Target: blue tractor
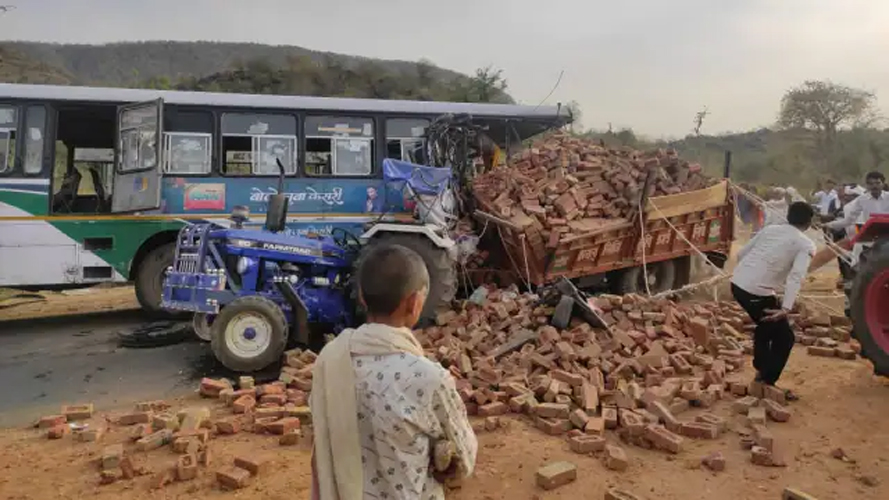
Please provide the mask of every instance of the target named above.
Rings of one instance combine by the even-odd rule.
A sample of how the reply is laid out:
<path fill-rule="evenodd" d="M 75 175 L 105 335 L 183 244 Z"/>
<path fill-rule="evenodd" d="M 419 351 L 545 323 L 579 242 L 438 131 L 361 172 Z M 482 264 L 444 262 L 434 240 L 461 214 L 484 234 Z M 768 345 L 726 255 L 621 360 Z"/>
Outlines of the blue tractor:
<path fill-rule="evenodd" d="M 284 194 L 270 196 L 263 230 L 246 229 L 242 226 L 249 216 L 244 207 L 237 207 L 231 215 L 232 227 L 225 227 L 211 223 L 192 224 L 183 228 L 178 236 L 174 262 L 167 270 L 163 291 L 163 307 L 170 310 L 194 312 L 195 334 L 210 342 L 214 355 L 225 367 L 238 372 L 256 372 L 277 362 L 290 342 L 318 347 L 318 338 L 310 333 L 310 325 L 323 324 L 335 332 L 355 324 L 358 312 L 353 272 L 365 250 L 376 245 L 397 244 L 408 246 L 423 257 L 430 275 L 430 298 L 423 316 L 430 318 L 450 303 L 456 292 L 456 247 L 443 226 L 424 220 L 414 224 L 379 223 L 358 237 L 344 230 L 335 230 L 331 236 L 315 237 L 285 234 L 288 201 Z M 383 167 L 386 182 L 398 182 L 417 195 L 439 199 L 449 191 L 450 173 L 449 169 L 426 167 L 387 160 Z M 278 192 L 284 193 L 284 170 L 279 161 L 281 173 Z"/>

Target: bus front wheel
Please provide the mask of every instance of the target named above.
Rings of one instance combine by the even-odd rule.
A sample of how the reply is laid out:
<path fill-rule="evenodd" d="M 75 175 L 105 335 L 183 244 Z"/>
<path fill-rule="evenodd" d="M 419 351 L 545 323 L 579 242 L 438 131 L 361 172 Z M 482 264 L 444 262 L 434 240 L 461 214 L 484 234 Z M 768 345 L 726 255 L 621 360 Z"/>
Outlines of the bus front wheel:
<path fill-rule="evenodd" d="M 170 316 L 161 306 L 163 285 L 166 269 L 173 265 L 175 254 L 175 243 L 168 243 L 151 250 L 144 258 L 140 264 L 136 274 L 135 283 L 135 291 L 137 299 L 143 309 L 150 314 Z"/>

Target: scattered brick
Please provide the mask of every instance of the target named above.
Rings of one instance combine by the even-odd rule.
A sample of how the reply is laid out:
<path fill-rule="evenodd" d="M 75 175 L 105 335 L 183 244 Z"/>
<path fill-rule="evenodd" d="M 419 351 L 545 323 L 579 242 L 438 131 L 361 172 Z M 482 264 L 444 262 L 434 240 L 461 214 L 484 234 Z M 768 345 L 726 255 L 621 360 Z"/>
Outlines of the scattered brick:
<path fill-rule="evenodd" d="M 227 418 L 229 419 L 218 420 L 216 423 L 216 429 L 220 434 L 229 435 L 238 434 L 241 430 L 241 422 L 236 418 Z"/>
<path fill-rule="evenodd" d="M 266 425 L 265 428 L 267 432 L 277 435 L 282 435 L 289 432 L 300 429 L 301 422 L 298 418 L 292 417 L 285 417 Z"/>
<path fill-rule="evenodd" d="M 94 427 L 92 428 L 88 428 L 77 430 L 74 434 L 77 441 L 84 442 L 95 442 L 100 440 L 104 434 L 104 429 L 100 427 Z"/>
<path fill-rule="evenodd" d="M 796 488 L 787 487 L 783 490 L 781 500 L 818 500 L 817 498 Z"/>
<path fill-rule="evenodd" d="M 176 472 L 177 472 L 175 468 L 165 468 L 164 470 L 160 471 L 153 476 L 150 481 L 150 489 L 154 490 L 163 488 L 165 486 L 173 482 L 176 476 Z"/>
<path fill-rule="evenodd" d="M 710 424 L 716 427 L 719 433 L 724 433 L 727 429 L 727 421 L 723 418 L 718 416 L 711 413 L 705 413 L 696 416 L 694 421 Z"/>
<path fill-rule="evenodd" d="M 244 456 L 234 458 L 234 465 L 239 468 L 247 470 L 251 475 L 256 476 L 263 470 L 264 470 L 267 463 L 266 460 L 252 457 L 242 457 Z"/>
<path fill-rule="evenodd" d="M 177 479 L 180 481 L 186 481 L 194 479 L 197 475 L 198 468 L 198 464 L 196 456 L 191 454 L 180 455 L 176 465 Z"/>
<path fill-rule="evenodd" d="M 618 413 L 616 408 L 608 407 L 604 407 L 602 410 L 602 417 L 604 421 L 606 429 L 613 429 L 617 428 L 618 424 Z"/>
<path fill-rule="evenodd" d="M 645 438 L 653 444 L 657 448 L 675 454 L 679 453 L 682 448 L 683 439 L 679 436 L 671 432 L 664 427 L 656 425 L 650 425 L 645 428 Z"/>
<path fill-rule="evenodd" d="M 212 398 L 218 398 L 221 391 L 223 390 L 232 388 L 229 382 L 225 380 L 218 380 L 207 378 L 201 380 L 199 392 L 201 396 Z"/>
<path fill-rule="evenodd" d="M 629 492 L 625 490 L 611 488 L 606 491 L 604 498 L 606 500 L 643 500 L 643 498 L 635 494 Z"/>
<path fill-rule="evenodd" d="M 63 415 L 52 415 L 50 416 L 45 416 L 40 418 L 36 425 L 39 429 L 46 429 L 51 428 L 65 424 L 67 422 L 67 418 Z"/>
<path fill-rule="evenodd" d="M 823 357 L 834 357 L 836 354 L 836 348 L 832 347 L 808 346 L 807 348 L 807 352 L 809 355 Z"/>
<path fill-rule="evenodd" d="M 625 471 L 628 466 L 628 459 L 623 449 L 614 445 L 605 445 L 605 465 L 608 469 L 616 471 Z"/>
<path fill-rule="evenodd" d="M 115 444 L 104 447 L 100 462 L 102 471 L 103 470 L 117 469 L 124 454 L 123 444 Z"/>
<path fill-rule="evenodd" d="M 138 440 L 136 444 L 138 451 L 148 451 L 156 449 L 171 443 L 173 436 L 173 431 L 169 429 L 165 429 L 155 432 Z"/>
<path fill-rule="evenodd" d="M 135 404 L 134 408 L 136 412 L 160 412 L 168 410 L 171 406 L 166 402 L 162 400 L 154 400 L 152 401 L 148 401 L 140 402 Z"/>
<path fill-rule="evenodd" d="M 732 407 L 735 412 L 741 414 L 746 415 L 752 407 L 756 406 L 759 400 L 752 396 L 747 396 L 733 402 Z"/>
<path fill-rule="evenodd" d="M 123 415 L 118 418 L 118 424 L 126 426 L 138 424 L 146 424 L 152 422 L 152 413 L 149 411 L 139 411 Z"/>
<path fill-rule="evenodd" d="M 554 419 L 538 417 L 537 420 L 537 427 L 544 432 L 550 435 L 561 435 L 571 430 L 572 425 L 568 419 Z"/>
<path fill-rule="evenodd" d="M 770 399 L 760 401 L 767 414 L 770 419 L 776 422 L 786 422 L 790 419 L 791 415 L 790 411 L 782 405 Z"/>
<path fill-rule="evenodd" d="M 766 422 L 766 408 L 759 406 L 749 408 L 746 417 L 748 425 L 752 426 L 757 424 L 764 425 Z"/>
<path fill-rule="evenodd" d="M 569 438 L 569 447 L 573 452 L 581 454 L 587 454 L 602 451 L 605 449 L 606 443 L 605 439 L 600 436 L 582 434 Z"/>
<path fill-rule="evenodd" d="M 165 430 L 163 429 L 174 431 L 178 429 L 180 425 L 180 421 L 178 416 L 167 413 L 152 416 L 152 426 L 154 430 Z"/>
<path fill-rule="evenodd" d="M 720 472 L 725 470 L 726 465 L 726 461 L 724 455 L 720 452 L 713 452 L 702 459 L 702 465 L 715 472 Z"/>
<path fill-rule="evenodd" d="M 244 395 L 239 398 L 233 402 L 233 412 L 237 414 L 241 414 L 249 412 L 256 406 L 256 401 L 254 397 L 249 395 Z"/>
<path fill-rule="evenodd" d="M 545 490 L 552 490 L 570 483 L 576 480 L 577 476 L 577 469 L 575 465 L 571 463 L 562 461 L 547 464 L 537 470 L 536 475 L 536 482 L 539 487 Z"/>
<path fill-rule="evenodd" d="M 764 398 L 781 404 L 786 404 L 786 395 L 783 390 L 772 385 L 765 385 L 764 388 Z"/>
<path fill-rule="evenodd" d="M 835 349 L 836 356 L 842 359 L 849 360 L 856 360 L 858 352 L 860 352 L 860 347 L 856 350 L 854 347 L 840 346 Z"/>
<path fill-rule="evenodd" d="M 504 403 L 500 401 L 495 401 L 479 407 L 478 410 L 478 415 L 483 417 L 505 415 L 508 411 L 508 406 Z"/>
<path fill-rule="evenodd" d="M 680 425 L 679 433 L 683 436 L 699 439 L 716 439 L 719 435 L 720 432 L 717 426 L 712 424 L 701 422 L 685 422 Z"/>
<path fill-rule="evenodd" d="M 94 410 L 93 404 L 86 404 L 82 405 L 73 405 L 63 406 L 61 412 L 66 418 L 68 422 L 72 422 L 80 420 L 86 420 L 92 417 Z"/>
<path fill-rule="evenodd" d="M 46 436 L 50 439 L 60 439 L 70 433 L 70 428 L 67 424 L 63 424 L 52 427 L 48 431 Z"/>
<path fill-rule="evenodd" d="M 100 473 L 100 485 L 107 485 L 111 484 L 115 482 L 123 476 L 118 470 L 102 470 Z"/>
<path fill-rule="evenodd" d="M 250 472 L 244 469 L 236 467 L 226 467 L 216 472 L 216 478 L 219 485 L 224 489 L 233 490 L 243 488 L 249 484 L 251 477 Z"/>
<path fill-rule="evenodd" d="M 296 445 L 300 442 L 301 432 L 299 429 L 293 429 L 281 435 L 279 439 L 279 444 L 282 446 L 291 446 Z"/>

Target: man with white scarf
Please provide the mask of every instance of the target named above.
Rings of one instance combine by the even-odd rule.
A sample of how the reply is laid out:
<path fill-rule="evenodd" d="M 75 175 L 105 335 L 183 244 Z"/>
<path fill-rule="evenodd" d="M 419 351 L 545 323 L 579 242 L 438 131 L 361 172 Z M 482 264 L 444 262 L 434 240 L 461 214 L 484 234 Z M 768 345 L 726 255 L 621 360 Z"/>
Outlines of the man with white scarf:
<path fill-rule="evenodd" d="M 423 349 L 411 331 L 423 310 L 430 279 L 423 260 L 417 253 L 403 246 L 391 245 L 373 250 L 365 259 L 358 272 L 360 299 L 367 310 L 367 323 L 356 329 L 345 330 L 323 349 L 315 364 L 310 402 L 314 428 L 313 478 L 312 498 L 322 500 L 407 499 L 444 500 L 444 482 L 467 477 L 474 468 L 478 444 L 454 381 L 448 370 L 425 357 Z M 453 451 L 450 466 L 443 471 L 432 465 L 435 443 L 449 443 Z"/>

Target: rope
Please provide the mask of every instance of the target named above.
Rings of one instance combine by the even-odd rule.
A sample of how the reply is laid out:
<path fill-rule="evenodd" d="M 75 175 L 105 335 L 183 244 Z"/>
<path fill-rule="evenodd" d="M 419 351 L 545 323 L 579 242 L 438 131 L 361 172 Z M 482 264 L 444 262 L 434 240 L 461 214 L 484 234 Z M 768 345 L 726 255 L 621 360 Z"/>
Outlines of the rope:
<path fill-rule="evenodd" d="M 638 204 L 638 217 L 640 228 L 640 244 L 642 256 L 643 276 L 647 296 L 651 297 L 651 292 L 649 284 L 649 278 L 647 266 L 645 232 L 644 221 L 641 198 Z"/>
<path fill-rule="evenodd" d="M 701 257 L 714 269 L 721 275 L 727 275 L 715 264 L 699 249 L 677 228 L 675 226 L 655 204 L 649 198 L 649 202 L 654 209 L 674 232 L 694 251 Z"/>

